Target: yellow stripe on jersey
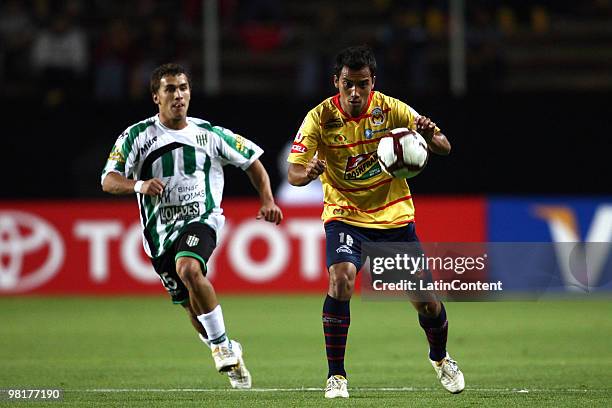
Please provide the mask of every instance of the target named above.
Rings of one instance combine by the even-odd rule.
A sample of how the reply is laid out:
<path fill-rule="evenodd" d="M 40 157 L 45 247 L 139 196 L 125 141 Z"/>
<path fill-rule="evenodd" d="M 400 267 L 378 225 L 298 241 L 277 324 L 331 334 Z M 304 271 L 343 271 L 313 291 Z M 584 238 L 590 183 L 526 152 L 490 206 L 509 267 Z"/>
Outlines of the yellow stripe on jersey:
<path fill-rule="evenodd" d="M 377 92 L 371 92 L 366 112 L 357 118 L 350 117 L 340 108 L 339 95 L 328 98 L 308 113 L 299 130 L 288 158 L 288 162 L 305 165 L 317 154 L 318 158 L 327 162 L 327 169 L 321 176 L 324 192 L 324 206 L 322 217 L 324 221 L 339 220 L 355 226 L 384 229 L 400 227 L 414 220 L 414 208 L 409 187 L 406 180 L 393 178 L 383 172 L 377 158 L 376 151 L 380 138 L 392 129 L 400 127 L 415 128 L 416 112 L 406 104 L 396 99 Z"/>

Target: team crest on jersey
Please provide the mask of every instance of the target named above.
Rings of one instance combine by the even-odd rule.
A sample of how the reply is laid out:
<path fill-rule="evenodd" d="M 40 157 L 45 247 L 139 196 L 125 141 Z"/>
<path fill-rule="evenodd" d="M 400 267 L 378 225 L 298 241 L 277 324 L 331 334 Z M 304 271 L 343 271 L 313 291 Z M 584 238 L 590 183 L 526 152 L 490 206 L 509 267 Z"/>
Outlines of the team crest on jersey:
<path fill-rule="evenodd" d="M 374 126 L 378 126 L 383 124 L 385 121 L 385 115 L 383 111 L 380 107 L 375 107 L 371 112 L 370 120 Z"/>
<path fill-rule="evenodd" d="M 381 169 L 376 152 L 372 152 L 350 157 L 348 158 L 344 176 L 344 180 L 364 180 L 375 176 L 381 173 Z"/>
<path fill-rule="evenodd" d="M 193 235 L 189 235 L 186 240 L 186 244 L 190 247 L 194 247 L 195 246 L 199 243 L 199 239 L 197 236 Z"/>
<path fill-rule="evenodd" d="M 204 147 L 206 145 L 207 141 L 207 136 L 205 133 L 201 133 L 196 135 L 196 142 L 200 145 Z"/>

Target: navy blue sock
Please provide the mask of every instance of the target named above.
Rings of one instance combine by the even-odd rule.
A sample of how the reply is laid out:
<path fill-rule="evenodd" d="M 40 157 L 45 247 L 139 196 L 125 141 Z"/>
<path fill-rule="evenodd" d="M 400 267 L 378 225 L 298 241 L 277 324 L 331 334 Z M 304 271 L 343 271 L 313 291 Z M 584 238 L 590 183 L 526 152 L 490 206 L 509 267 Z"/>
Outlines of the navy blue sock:
<path fill-rule="evenodd" d="M 346 377 L 346 372 L 344 368 L 344 358 L 350 321 L 350 301 L 339 301 L 327 295 L 325 299 L 323 307 L 322 318 L 328 364 L 328 378 L 334 375 L 341 375 Z"/>
<path fill-rule="evenodd" d="M 419 314 L 419 322 L 426 334 L 429 345 L 429 358 L 434 361 L 441 361 L 446 355 L 446 348 L 448 329 L 448 323 L 444 305 L 441 302 L 441 310 L 438 316 L 434 318 L 429 318 Z"/>

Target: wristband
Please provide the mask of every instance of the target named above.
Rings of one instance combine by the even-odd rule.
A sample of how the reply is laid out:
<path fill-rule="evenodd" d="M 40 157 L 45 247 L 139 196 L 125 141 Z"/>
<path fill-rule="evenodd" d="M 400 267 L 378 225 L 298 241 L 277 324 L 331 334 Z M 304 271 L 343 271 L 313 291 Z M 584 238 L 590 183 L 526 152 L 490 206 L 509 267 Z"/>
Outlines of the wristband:
<path fill-rule="evenodd" d="M 134 186 L 134 191 L 137 193 L 141 193 L 141 189 L 144 182 L 143 180 L 137 180 Z"/>

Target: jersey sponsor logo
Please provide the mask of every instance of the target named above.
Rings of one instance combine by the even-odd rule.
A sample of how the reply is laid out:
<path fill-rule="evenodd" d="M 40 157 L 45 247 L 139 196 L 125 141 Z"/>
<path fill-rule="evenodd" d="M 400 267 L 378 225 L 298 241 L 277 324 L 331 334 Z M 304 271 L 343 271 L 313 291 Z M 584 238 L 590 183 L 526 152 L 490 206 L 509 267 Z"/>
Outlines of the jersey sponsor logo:
<path fill-rule="evenodd" d="M 338 318 L 327 316 L 323 316 L 322 318 L 322 322 L 324 323 L 341 324 L 343 323 L 343 320 Z"/>
<path fill-rule="evenodd" d="M 347 141 L 347 139 L 344 135 L 340 134 L 338 134 L 333 136 L 333 141 L 335 144 L 339 144 L 343 143 Z"/>
<path fill-rule="evenodd" d="M 58 273 L 63 262 L 65 254 L 64 242 L 61 236 L 53 226 L 44 220 L 32 214 L 19 211 L 0 211 L 0 272 L 0 293 L 18 293 L 36 288 L 44 284 L 51 279 Z M 32 258 L 37 256 L 45 261 L 34 264 L 31 262 Z"/>
<path fill-rule="evenodd" d="M 381 173 L 381 169 L 376 152 L 372 152 L 354 156 L 348 158 L 344 176 L 344 180 L 364 180 L 375 176 Z"/>
<path fill-rule="evenodd" d="M 157 140 L 157 136 L 153 136 L 152 138 L 145 142 L 145 144 L 140 148 L 140 152 L 141 156 L 144 156 L 151 147 Z"/>
<path fill-rule="evenodd" d="M 297 143 L 300 144 L 304 137 L 301 132 L 301 129 L 296 135 L 294 139 L 294 143 Z"/>
<path fill-rule="evenodd" d="M 196 142 L 200 145 L 204 147 L 206 145 L 208 137 L 207 136 L 205 133 L 201 133 L 196 135 Z"/>
<path fill-rule="evenodd" d="M 176 186 L 171 186 L 167 181 L 166 184 L 161 194 L 160 195 L 162 202 L 163 203 L 167 203 L 171 202 L 172 198 L 172 193 L 176 188 Z"/>
<path fill-rule="evenodd" d="M 200 209 L 199 202 L 194 202 L 185 205 L 179 206 L 168 206 L 160 208 L 160 216 L 161 222 L 165 224 L 176 221 L 183 221 L 190 220 L 200 215 Z"/>
<path fill-rule="evenodd" d="M 115 161 L 119 163 L 125 163 L 125 158 L 124 158 L 122 153 L 118 147 L 114 146 L 108 158 L 109 161 Z"/>
<path fill-rule="evenodd" d="M 343 121 L 339 118 L 334 118 L 327 121 L 323 124 L 323 128 L 326 129 L 338 128 L 342 128 L 344 125 Z"/>
<path fill-rule="evenodd" d="M 189 235 L 186 240 L 186 244 L 190 247 L 194 247 L 195 246 L 199 243 L 199 239 L 197 236 L 193 235 Z"/>
<path fill-rule="evenodd" d="M 298 129 L 298 131 L 294 138 L 294 142 L 297 143 L 301 143 L 304 137 L 302 134 L 302 128 L 304 125 L 306 121 L 306 118 L 304 118 Z"/>
<path fill-rule="evenodd" d="M 351 254 L 354 252 L 349 248 L 350 247 L 346 245 L 342 245 L 336 249 L 336 252 L 339 253 L 346 253 Z"/>
<path fill-rule="evenodd" d="M 240 135 L 236 135 L 235 140 L 235 148 L 238 152 L 242 153 L 246 153 L 248 149 L 246 145 L 246 139 Z"/>
<path fill-rule="evenodd" d="M 183 193 L 179 193 L 178 198 L 179 202 L 191 201 L 195 199 L 199 199 L 200 198 L 205 199 L 206 195 L 206 194 L 205 190 L 197 190 L 199 191 L 194 191 Z"/>
<path fill-rule="evenodd" d="M 308 150 L 308 148 L 304 145 L 300 143 L 293 143 L 291 150 L 291 153 L 306 153 Z"/>
<path fill-rule="evenodd" d="M 374 126 L 378 126 L 383 124 L 385 121 L 385 116 L 383 110 L 379 107 L 375 107 L 371 112 L 370 120 Z"/>
<path fill-rule="evenodd" d="M 366 140 L 367 139 L 371 139 L 375 134 L 383 132 L 386 132 L 390 129 L 386 128 L 382 128 L 384 129 L 373 130 L 371 129 L 366 129 L 364 132 Z"/>
<path fill-rule="evenodd" d="M 162 203 L 171 203 L 177 200 L 181 203 L 190 201 L 201 198 L 205 199 L 206 195 L 206 191 L 202 189 L 197 185 L 183 186 L 170 186 L 167 182 L 166 186 L 161 194 Z"/>

